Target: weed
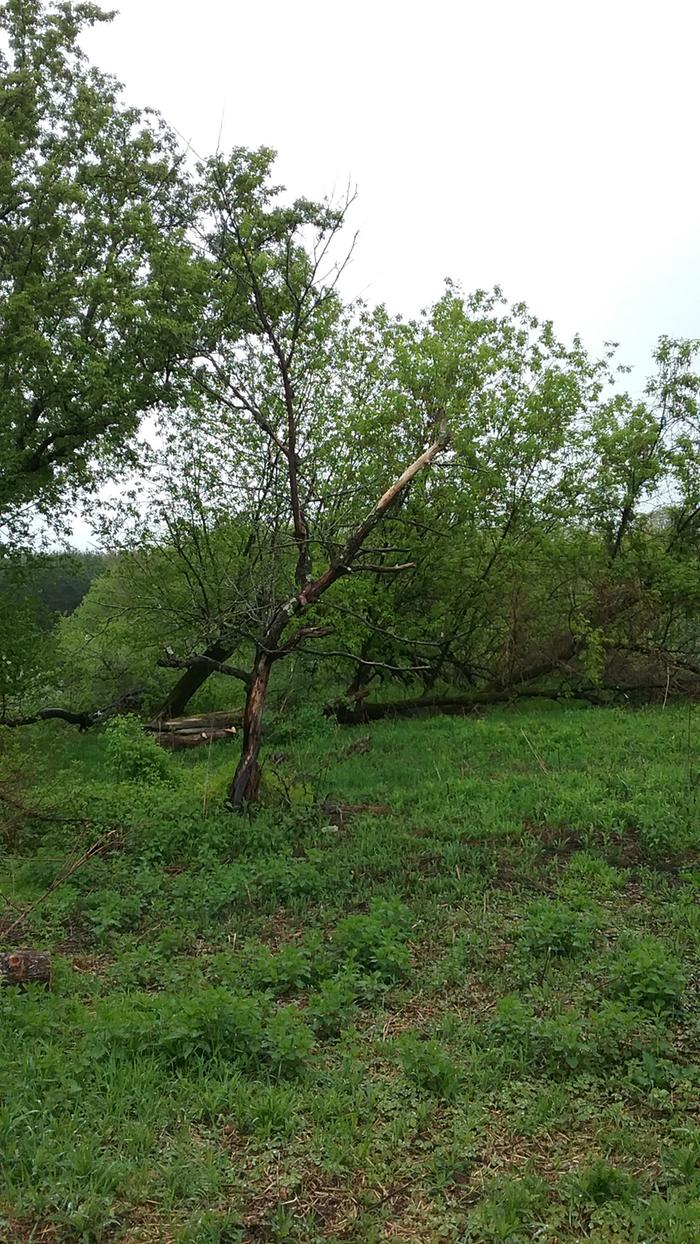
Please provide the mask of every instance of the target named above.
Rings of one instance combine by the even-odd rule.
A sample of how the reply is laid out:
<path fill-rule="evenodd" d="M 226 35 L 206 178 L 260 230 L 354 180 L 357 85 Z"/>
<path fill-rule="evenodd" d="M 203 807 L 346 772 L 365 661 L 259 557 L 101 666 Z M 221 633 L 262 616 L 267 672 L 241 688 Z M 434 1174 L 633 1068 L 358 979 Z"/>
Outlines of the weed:
<path fill-rule="evenodd" d="M 624 998 L 633 1005 L 659 1012 L 676 1011 L 681 1005 L 687 981 L 683 967 L 667 950 L 664 945 L 652 938 L 646 938 L 630 944 L 619 956 L 610 969 L 610 987 L 613 995 Z"/>
<path fill-rule="evenodd" d="M 454 1098 L 459 1088 L 460 1078 L 454 1063 L 437 1041 L 429 1039 L 421 1040 L 413 1034 L 406 1034 L 398 1041 L 398 1051 L 401 1064 L 407 1078 L 418 1087 L 442 1098 L 449 1100 Z"/>

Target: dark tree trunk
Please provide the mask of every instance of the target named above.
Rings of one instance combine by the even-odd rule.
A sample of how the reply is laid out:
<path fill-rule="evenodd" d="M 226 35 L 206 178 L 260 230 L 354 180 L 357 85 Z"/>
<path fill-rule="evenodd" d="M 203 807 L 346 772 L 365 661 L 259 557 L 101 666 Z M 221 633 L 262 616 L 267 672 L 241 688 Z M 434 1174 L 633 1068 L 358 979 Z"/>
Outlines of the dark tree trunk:
<path fill-rule="evenodd" d="M 519 686 L 502 689 L 490 689 L 451 696 L 427 695 L 411 699 L 370 703 L 358 700 L 353 706 L 343 702 L 327 706 L 324 712 L 325 716 L 334 718 L 342 724 L 354 725 L 394 717 L 408 717 L 436 713 L 451 715 L 464 715 L 490 705 L 507 704 L 523 698 L 542 699 L 584 699 L 591 703 L 607 703 L 604 688 L 529 689 Z"/>
<path fill-rule="evenodd" d="M 168 693 L 165 699 L 154 716 L 155 721 L 167 718 L 173 718 L 182 715 L 188 704 L 198 690 L 208 679 L 212 671 L 207 665 L 200 665 L 187 668 Z M 203 655 L 211 661 L 224 662 L 232 655 L 233 647 L 225 642 L 218 641 L 207 648 Z"/>
<path fill-rule="evenodd" d="M 244 713 L 242 746 L 241 755 L 229 791 L 229 806 L 235 810 L 242 810 L 246 805 L 254 803 L 257 797 L 261 773 L 259 758 L 262 735 L 263 714 L 272 663 L 270 655 L 266 653 L 258 657 L 248 689 Z"/>

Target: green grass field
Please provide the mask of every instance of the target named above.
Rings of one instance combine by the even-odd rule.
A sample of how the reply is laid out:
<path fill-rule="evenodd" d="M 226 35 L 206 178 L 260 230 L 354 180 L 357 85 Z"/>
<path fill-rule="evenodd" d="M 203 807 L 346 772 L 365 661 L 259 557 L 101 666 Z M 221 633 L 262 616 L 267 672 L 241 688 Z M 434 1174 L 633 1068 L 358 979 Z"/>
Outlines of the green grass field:
<path fill-rule="evenodd" d="M 342 730 L 299 718 L 267 735 L 266 807 L 251 821 L 220 810 L 236 746 L 226 744 L 178 758 L 152 752 L 134 733 L 79 737 L 49 725 L 5 742 L 0 879 L 3 944 L 51 949 L 56 966 L 51 990 L 5 988 L 0 995 L 0 1237 L 1 1241 L 167 1241 L 232 1244 L 236 1241 L 443 1241 L 556 1244 L 581 1240 L 694 1244 L 700 1239 L 700 1103 L 698 975 L 700 916 L 700 716 L 672 706 L 639 712 L 542 708 Z M 24 918 L 23 912 L 97 842 L 101 846 Z M 352 813 L 318 808 L 322 802 L 377 806 Z"/>

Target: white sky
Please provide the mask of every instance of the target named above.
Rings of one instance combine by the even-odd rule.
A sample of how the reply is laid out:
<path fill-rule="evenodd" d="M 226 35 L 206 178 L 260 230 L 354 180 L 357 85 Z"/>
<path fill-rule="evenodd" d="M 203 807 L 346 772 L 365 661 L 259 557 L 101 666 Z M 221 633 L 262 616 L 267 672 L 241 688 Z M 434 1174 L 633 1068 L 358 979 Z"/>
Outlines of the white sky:
<path fill-rule="evenodd" d="M 693 0 L 432 0 L 431 4 L 408 0 L 257 0 L 121 0 L 119 17 L 83 40 L 92 59 L 124 81 L 130 103 L 154 105 L 203 155 L 220 145 L 271 146 L 279 150 L 278 178 L 296 193 L 318 196 L 356 184 L 360 194 L 350 219 L 361 238 L 344 290 L 410 314 L 438 296 L 447 275 L 471 289 L 500 283 L 511 300 L 523 299 L 567 336 L 578 330 L 593 349 L 605 338 L 621 341 L 625 360 L 645 366 L 659 334 L 700 336 L 700 257 L 698 132 L 700 117 L 700 4 Z"/>

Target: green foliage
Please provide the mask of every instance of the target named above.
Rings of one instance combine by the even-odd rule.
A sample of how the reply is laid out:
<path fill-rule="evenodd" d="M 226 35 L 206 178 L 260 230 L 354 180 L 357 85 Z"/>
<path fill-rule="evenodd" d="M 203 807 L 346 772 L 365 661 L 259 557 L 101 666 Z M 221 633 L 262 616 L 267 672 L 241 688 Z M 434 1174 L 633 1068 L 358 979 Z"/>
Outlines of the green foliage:
<path fill-rule="evenodd" d="M 592 936 L 591 924 L 578 913 L 565 906 L 546 900 L 532 905 L 525 922 L 519 931 L 520 940 L 534 956 L 565 957 L 579 954 L 590 947 Z"/>
<path fill-rule="evenodd" d="M 313 1045 L 313 1035 L 296 1009 L 290 1005 L 276 1011 L 268 1023 L 265 1040 L 266 1055 L 273 1070 L 281 1074 L 297 1074 L 302 1070 L 307 1061 Z"/>
<path fill-rule="evenodd" d="M 223 1060 L 252 1070 L 269 1068 L 276 1074 L 297 1074 L 303 1069 L 313 1044 L 312 1034 L 294 1007 L 285 1007 L 271 1013 L 262 1000 L 233 994 L 222 988 L 202 988 L 191 998 L 136 995 L 115 1005 L 106 1002 L 100 1006 L 86 1047 L 90 1058 L 152 1056 L 177 1066 L 201 1059 Z"/>
<path fill-rule="evenodd" d="M 362 993 L 361 982 L 349 971 L 333 978 L 322 980 L 310 998 L 307 1012 L 310 1024 L 317 1035 L 322 1038 L 336 1037 L 348 1027 L 355 1013 L 357 1001 Z"/>
<path fill-rule="evenodd" d="M 276 954 L 263 946 L 253 948 L 247 958 L 247 968 L 251 981 L 259 987 L 276 995 L 284 995 L 298 990 L 308 983 L 311 973 L 309 954 L 304 947 L 293 945 L 285 945 Z"/>
<path fill-rule="evenodd" d="M 582 1171 L 571 1181 L 571 1195 L 574 1202 L 584 1206 L 599 1206 L 611 1202 L 633 1203 L 639 1195 L 639 1184 L 633 1177 L 599 1159 Z"/>
<path fill-rule="evenodd" d="M 174 778 L 171 762 L 168 755 L 143 728 L 141 722 L 131 714 L 112 718 L 105 727 L 107 760 L 114 778 L 122 781 L 150 785 L 161 782 L 171 783 Z"/>
<path fill-rule="evenodd" d="M 174 361 L 192 346 L 198 320 L 198 277 L 186 234 L 191 217 L 190 196 L 177 142 L 160 118 L 125 105 L 116 82 L 87 65 L 78 43 L 82 29 L 110 18 L 95 5 L 68 6 L 10 0 L 0 12 L 7 47 L 0 57 L 0 193 L 3 204 L 0 250 L 2 257 L 2 388 L 0 508 L 6 539 L 27 534 L 23 503 L 40 504 L 48 517 L 65 487 L 93 480 L 98 459 L 128 461 L 128 445 L 144 411 L 155 403 L 177 399 L 170 375 Z"/>
<path fill-rule="evenodd" d="M 698 779 L 694 720 L 673 698 L 696 690 L 700 655 L 698 342 L 661 339 L 647 390 L 635 399 L 620 390 L 612 349 L 597 359 L 497 291 L 465 294 L 453 284 L 415 320 L 340 300 L 333 250 L 346 208 L 288 196 L 274 182 L 271 150 L 219 152 L 191 171 L 173 134 L 159 118 L 126 106 L 117 83 L 86 64 L 79 38 L 105 15 L 95 6 L 9 0 L 1 6 L 0 97 L 0 713 L 49 703 L 92 706 L 143 685 L 148 709 L 165 700 L 177 669 L 210 648 L 232 667 L 203 686 L 209 663 L 181 673 L 201 707 L 240 705 L 251 659 L 266 652 L 269 627 L 303 611 L 305 631 L 273 630 L 275 716 L 265 722 L 264 807 L 235 820 L 222 807 L 232 768 L 229 747 L 168 756 L 134 718 L 117 718 L 83 739 L 54 724 L 7 745 L 0 760 L 0 898 L 7 937 L 54 950 L 53 987 L 0 991 L 0 1233 L 9 1240 L 171 1238 L 175 1241 L 444 1239 L 515 1244 L 552 1238 L 695 1244 L 699 1237 L 697 1137 L 689 1127 L 700 1084 L 692 1043 L 697 1017 Z M 380 725 L 348 744 L 322 710 L 330 699 L 361 707 L 393 696 L 460 691 L 476 704 L 519 690 L 616 702 L 658 696 L 663 712 L 510 708 L 488 716 Z M 78 567 L 57 556 L 31 562 L 19 548 L 36 540 L 38 519 L 59 527 L 65 503 L 136 462 L 139 420 L 154 410 L 158 420 L 145 491 L 129 491 L 100 516 L 109 558 Z M 451 440 L 346 567 L 339 551 L 444 420 Z M 304 585 L 331 566 L 342 571 L 331 597 L 308 601 Z"/>
<path fill-rule="evenodd" d="M 421 1089 L 447 1100 L 454 1098 L 460 1085 L 460 1077 L 453 1061 L 437 1041 L 429 1039 L 421 1040 L 413 1034 L 405 1034 L 398 1043 L 399 1058 L 405 1074 L 410 1081 Z"/>
<path fill-rule="evenodd" d="M 623 998 L 633 1005 L 659 1012 L 673 1011 L 681 1006 L 687 979 L 683 967 L 662 943 L 652 938 L 646 938 L 629 944 L 620 954 L 610 971 L 610 987 L 613 994 Z"/>
<path fill-rule="evenodd" d="M 344 965 L 377 975 L 387 982 L 397 981 L 407 975 L 410 969 L 410 954 L 402 939 L 405 934 L 408 915 L 407 910 L 399 905 L 375 903 L 369 915 L 350 915 L 340 921 L 332 936 L 332 946 Z"/>
<path fill-rule="evenodd" d="M 201 795 L 231 767 L 226 750 L 167 756 L 174 782 L 125 780 L 109 769 L 107 731 L 80 737 L 58 726 L 48 749 L 41 729 L 12 734 L 0 791 L 34 812 L 26 817 L 0 803 L 8 828 L 0 871 L 0 899 L 29 908 L 110 824 L 121 828 L 109 851 L 92 857 L 29 912 L 25 943 L 53 950 L 52 989 L 0 990 L 0 1207 L 9 1241 L 50 1227 L 58 1238 L 96 1240 L 129 1232 L 146 1204 L 154 1230 L 191 1240 L 293 1232 L 305 1244 L 337 1235 L 337 1205 L 353 1205 L 348 1240 L 380 1240 L 399 1217 L 419 1239 L 464 1238 L 477 1242 L 558 1238 L 694 1244 L 698 1237 L 697 1137 L 689 1123 L 700 1086 L 692 1045 L 697 999 L 683 983 L 697 972 L 696 808 L 688 767 L 687 712 L 670 706 L 638 713 L 505 709 L 484 716 L 376 724 L 369 748 L 352 751 L 336 730 L 286 742 L 285 770 L 323 773 L 330 802 L 387 803 L 386 816 L 356 814 L 340 829 L 319 815 L 278 806 L 235 821 Z M 662 823 L 674 869 L 644 835 L 665 806 L 673 810 Z M 296 1197 L 294 1225 L 276 1217 L 280 1186 Z"/>

